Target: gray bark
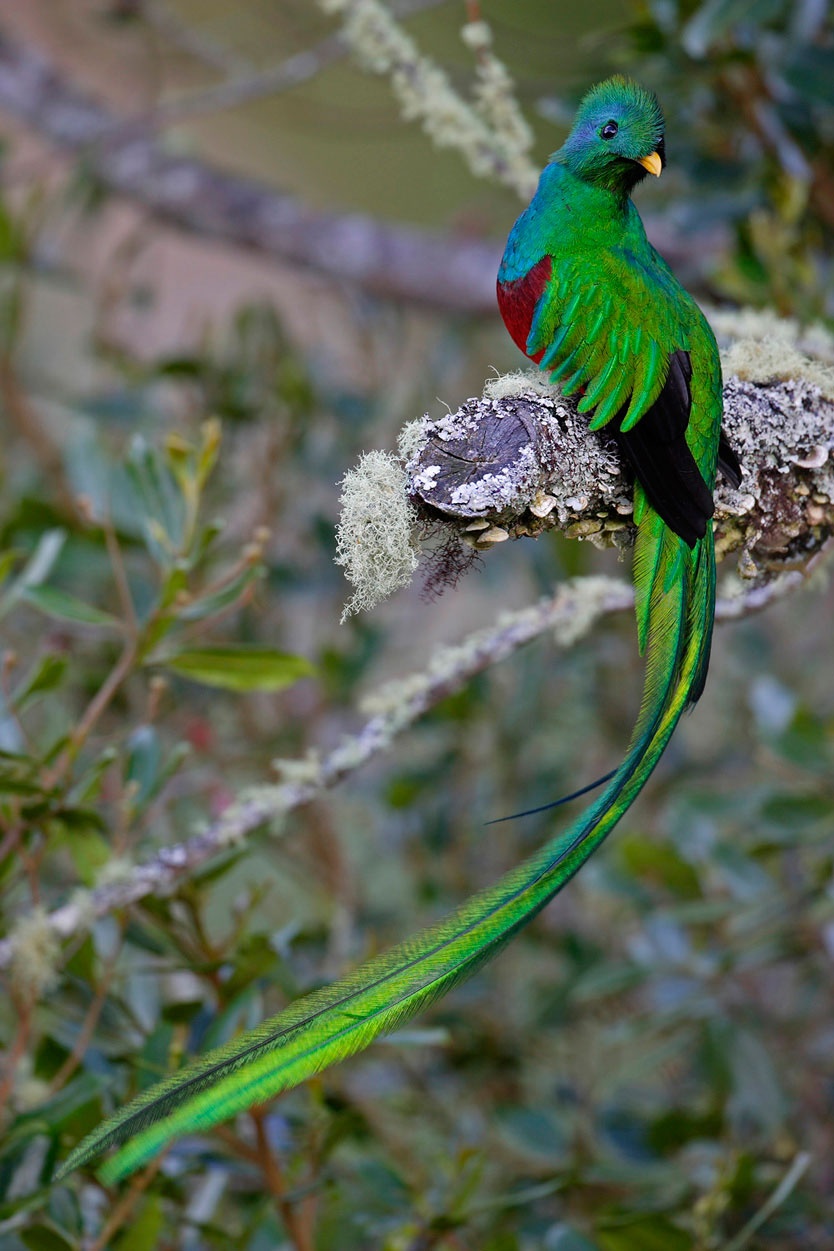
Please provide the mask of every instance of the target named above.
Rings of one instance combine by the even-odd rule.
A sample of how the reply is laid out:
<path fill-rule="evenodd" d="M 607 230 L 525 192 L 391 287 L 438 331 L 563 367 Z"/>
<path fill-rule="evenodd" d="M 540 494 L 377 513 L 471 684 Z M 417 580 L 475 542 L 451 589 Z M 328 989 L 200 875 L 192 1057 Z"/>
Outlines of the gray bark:
<path fill-rule="evenodd" d="M 612 440 L 604 432 L 590 433 L 587 416 L 577 414 L 574 402 L 531 381 L 529 389 L 497 399 L 473 399 L 440 420 L 423 419 L 406 465 L 409 492 L 426 518 L 441 519 L 471 545 L 483 550 L 504 539 L 538 534 L 558 526 L 570 537 L 587 538 L 600 545 L 628 546 L 633 540 L 631 479 Z M 813 383 L 800 379 L 763 385 L 731 378 L 726 381 L 724 428 L 741 461 L 743 476 L 738 491 L 719 479 L 715 493 L 718 554 L 740 551 L 740 571 L 747 577 L 768 576 L 794 562 L 807 563 L 834 531 L 834 406 Z"/>

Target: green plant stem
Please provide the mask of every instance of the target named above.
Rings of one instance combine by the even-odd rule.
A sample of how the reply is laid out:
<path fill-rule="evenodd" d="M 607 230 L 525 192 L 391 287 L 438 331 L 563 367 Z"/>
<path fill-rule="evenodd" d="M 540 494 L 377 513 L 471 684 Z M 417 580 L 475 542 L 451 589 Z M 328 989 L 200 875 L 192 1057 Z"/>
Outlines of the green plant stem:
<path fill-rule="evenodd" d="M 807 1152 L 799 1152 L 796 1156 L 787 1172 L 769 1198 L 732 1240 L 724 1246 L 723 1251 L 743 1251 L 753 1236 L 770 1217 L 786 1200 L 810 1165 L 813 1156 Z"/>

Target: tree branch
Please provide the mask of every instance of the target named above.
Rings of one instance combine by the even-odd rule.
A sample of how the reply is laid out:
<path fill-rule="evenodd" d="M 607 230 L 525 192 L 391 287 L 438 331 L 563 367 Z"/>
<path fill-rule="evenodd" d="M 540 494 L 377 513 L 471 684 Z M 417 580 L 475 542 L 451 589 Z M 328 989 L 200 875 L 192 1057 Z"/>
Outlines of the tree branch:
<path fill-rule="evenodd" d="M 115 132 L 128 130 L 158 130 L 205 114 L 237 108 L 252 102 L 290 90 L 310 81 L 329 66 L 343 60 L 347 54 L 347 48 L 339 34 L 332 34 L 319 41 L 315 46 L 293 55 L 278 64 L 257 72 L 249 65 L 237 65 L 225 80 L 208 87 L 199 88 L 165 100 L 141 118 L 115 122 Z M 441 5 L 446 0 L 392 0 L 391 11 L 395 17 L 401 19 Z M 144 1 L 141 11 L 162 29 L 169 30 L 167 23 L 179 21 L 166 13 L 164 19 L 158 6 Z M 198 40 L 189 50 L 207 59 L 198 49 L 202 46 L 198 35 L 189 28 L 189 36 Z M 180 30 L 178 39 L 186 47 Z M 170 28 L 172 37 L 177 28 Z"/>
<path fill-rule="evenodd" d="M 589 539 L 599 546 L 629 546 L 633 539 L 631 478 L 610 435 L 590 433 L 587 417 L 539 375 L 514 375 L 488 384 L 485 395 L 436 421 L 426 417 L 410 435 L 405 489 L 427 518 L 440 519 L 470 545 L 484 551 L 497 542 L 560 527 L 568 536 Z M 762 384 L 729 377 L 724 392 L 724 429 L 742 464 L 742 483 L 737 491 L 719 477 L 716 492 L 716 536 L 719 555 L 739 550 L 742 577 L 767 581 L 793 563 L 806 564 L 834 532 L 834 373 L 809 362 L 806 375 Z M 826 396 L 814 377 L 829 389 Z"/>
<path fill-rule="evenodd" d="M 104 106 L 70 83 L 38 52 L 0 32 L 0 107 L 64 150 L 86 157 L 91 169 L 107 189 L 142 204 L 157 217 L 198 236 L 221 241 L 281 261 L 313 269 L 333 279 L 356 284 L 377 295 L 455 311 L 495 312 L 494 279 L 500 257 L 499 243 L 453 235 L 441 236 L 379 221 L 364 214 L 318 213 L 292 198 L 254 180 L 223 173 L 198 160 L 174 155 L 152 136 L 128 126 Z"/>

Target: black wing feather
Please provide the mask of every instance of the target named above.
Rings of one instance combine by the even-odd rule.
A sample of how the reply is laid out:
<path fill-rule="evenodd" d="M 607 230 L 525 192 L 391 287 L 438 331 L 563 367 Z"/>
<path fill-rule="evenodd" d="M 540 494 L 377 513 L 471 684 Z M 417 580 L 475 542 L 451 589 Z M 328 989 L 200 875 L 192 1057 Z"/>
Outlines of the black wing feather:
<path fill-rule="evenodd" d="M 722 427 L 720 434 L 718 452 L 718 467 L 726 481 L 733 487 L 737 489 L 741 483 L 741 464 Z"/>
<path fill-rule="evenodd" d="M 691 547 L 703 536 L 714 511 L 712 494 L 704 480 L 685 438 L 691 407 L 691 364 L 688 352 L 678 350 L 672 354 L 666 383 L 655 401 L 629 432 L 617 431 L 615 438 L 630 462 L 652 506 L 669 526 Z M 736 458 L 724 440 L 731 459 L 728 463 L 731 468 Z M 625 404 L 617 419 L 621 421 L 627 408 Z"/>

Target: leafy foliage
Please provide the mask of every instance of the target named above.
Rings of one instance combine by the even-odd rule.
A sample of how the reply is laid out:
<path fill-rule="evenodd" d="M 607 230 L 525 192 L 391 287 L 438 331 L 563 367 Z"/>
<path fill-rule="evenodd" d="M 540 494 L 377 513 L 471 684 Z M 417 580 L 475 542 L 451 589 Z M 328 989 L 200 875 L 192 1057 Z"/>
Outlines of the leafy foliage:
<path fill-rule="evenodd" d="M 689 172 L 689 185 L 682 213 L 731 228 L 731 244 L 712 280 L 718 295 L 744 303 L 763 304 L 804 319 L 834 313 L 830 300 L 834 204 L 832 192 L 834 46 L 826 6 L 765 0 L 750 4 L 716 0 L 702 4 L 654 2 L 642 7 L 640 18 L 627 31 L 627 47 L 617 50 L 632 70 L 652 77 L 661 96 L 675 102 L 675 159 Z"/>

